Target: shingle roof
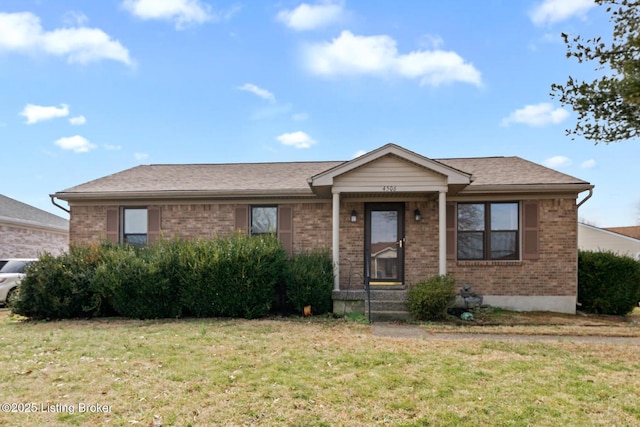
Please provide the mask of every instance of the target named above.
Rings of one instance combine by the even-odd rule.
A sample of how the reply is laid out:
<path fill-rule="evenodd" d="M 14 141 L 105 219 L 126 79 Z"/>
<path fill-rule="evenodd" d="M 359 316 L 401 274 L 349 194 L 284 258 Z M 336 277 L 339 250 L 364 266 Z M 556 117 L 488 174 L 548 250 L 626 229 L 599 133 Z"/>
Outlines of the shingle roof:
<path fill-rule="evenodd" d="M 174 165 L 142 165 L 64 190 L 63 193 L 108 192 L 206 191 L 223 192 L 273 192 L 274 190 L 286 192 L 307 192 L 312 193 L 305 179 L 344 162 L 295 162 L 291 163 L 256 163 L 234 164 L 196 164 Z"/>
<path fill-rule="evenodd" d="M 475 179 L 470 186 L 491 185 L 523 185 L 546 184 L 588 184 L 587 182 L 527 160 L 515 156 L 513 157 L 458 158 L 446 159 L 436 159 L 440 162 L 452 167 L 472 174 Z"/>
<path fill-rule="evenodd" d="M 309 178 L 345 163 L 341 161 L 328 162 L 250 163 L 222 164 L 142 165 L 70 188 L 56 194 L 61 200 L 91 194 L 97 197 L 101 194 L 119 195 L 163 192 L 166 196 L 172 192 L 198 192 L 232 196 L 269 194 L 313 195 L 308 183 Z M 485 188 L 482 186 L 577 184 L 588 186 L 587 182 L 518 157 L 487 157 L 485 158 L 464 158 L 434 159 L 442 164 L 473 175 L 474 180 L 469 188 Z"/>
<path fill-rule="evenodd" d="M 636 239 L 640 239 L 640 226 L 624 226 L 620 227 L 608 227 L 603 229 L 613 232 L 631 237 Z"/>
<path fill-rule="evenodd" d="M 9 222 L 64 230 L 68 230 L 69 226 L 69 221 L 58 216 L 0 194 L 0 221 L 9 221 Z"/>

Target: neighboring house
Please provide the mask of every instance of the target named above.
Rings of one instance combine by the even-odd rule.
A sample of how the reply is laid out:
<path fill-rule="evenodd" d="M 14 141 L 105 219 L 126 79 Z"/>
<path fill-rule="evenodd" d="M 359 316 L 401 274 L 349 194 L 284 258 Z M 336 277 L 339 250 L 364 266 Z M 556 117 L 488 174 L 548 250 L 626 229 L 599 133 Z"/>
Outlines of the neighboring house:
<path fill-rule="evenodd" d="M 640 240 L 632 237 L 605 229 L 581 223 L 579 223 L 578 234 L 578 246 L 580 250 L 601 251 L 610 251 L 622 255 L 630 256 L 636 259 L 640 260 Z"/>
<path fill-rule="evenodd" d="M 48 252 L 54 255 L 58 255 L 68 250 L 69 238 L 69 221 L 58 216 L 0 194 L 0 258 L 35 258 L 43 252 Z"/>
<path fill-rule="evenodd" d="M 635 239 L 640 239 L 640 226 L 623 226 L 621 227 L 615 227 L 603 228 L 606 230 L 610 231 L 631 237 Z"/>
<path fill-rule="evenodd" d="M 518 310 L 541 310 L 575 313 L 577 290 L 577 226 L 579 193 L 592 190 L 592 184 L 517 157 L 462 158 L 433 160 L 390 143 L 350 161 L 232 164 L 142 165 L 55 193 L 54 197 L 67 201 L 70 208 L 70 239 L 75 245 L 103 240 L 144 244 L 162 237 L 207 238 L 240 230 L 252 234 L 274 231 L 290 254 L 320 248 L 330 248 L 336 269 L 333 297 L 335 312 L 364 311 L 365 283 L 384 300 L 395 301 L 405 299 L 407 286 L 437 274 L 452 273 L 460 286 L 471 286 L 489 305 Z"/>

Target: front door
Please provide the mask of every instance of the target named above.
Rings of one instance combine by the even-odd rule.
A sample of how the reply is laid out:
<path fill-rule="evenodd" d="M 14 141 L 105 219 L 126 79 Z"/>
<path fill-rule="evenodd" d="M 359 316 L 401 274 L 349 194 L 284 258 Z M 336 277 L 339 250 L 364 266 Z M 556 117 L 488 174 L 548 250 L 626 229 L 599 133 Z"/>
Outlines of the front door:
<path fill-rule="evenodd" d="M 402 285 L 404 278 L 404 203 L 371 203 L 366 205 L 365 260 L 366 269 L 365 274 L 371 285 Z"/>

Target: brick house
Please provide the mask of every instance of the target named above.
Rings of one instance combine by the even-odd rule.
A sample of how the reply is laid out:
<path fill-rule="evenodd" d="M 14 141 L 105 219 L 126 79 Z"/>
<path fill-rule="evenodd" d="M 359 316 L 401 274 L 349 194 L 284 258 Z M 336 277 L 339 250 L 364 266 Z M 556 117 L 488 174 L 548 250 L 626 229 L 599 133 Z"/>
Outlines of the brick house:
<path fill-rule="evenodd" d="M 48 252 L 57 256 L 67 250 L 69 238 L 69 221 L 58 216 L 0 194 L 0 244 L 0 258 L 36 258 L 41 252 Z"/>
<path fill-rule="evenodd" d="M 161 237 L 205 238 L 232 233 L 239 229 L 249 233 L 275 232 L 289 254 L 319 248 L 330 248 L 336 269 L 333 297 L 335 312 L 365 311 L 365 283 L 382 301 L 376 311 L 396 311 L 394 301 L 402 303 L 409 285 L 437 274 L 453 273 L 461 286 L 471 285 L 487 304 L 515 310 L 540 310 L 575 313 L 577 290 L 577 226 L 579 193 L 589 191 L 580 204 L 591 195 L 592 184 L 516 157 L 458 158 L 433 160 L 390 143 L 350 161 L 229 164 L 155 165 L 139 166 L 55 193 L 54 197 L 67 201 L 71 212 L 70 239 L 75 245 L 106 239 L 121 243 L 145 244 Z"/>

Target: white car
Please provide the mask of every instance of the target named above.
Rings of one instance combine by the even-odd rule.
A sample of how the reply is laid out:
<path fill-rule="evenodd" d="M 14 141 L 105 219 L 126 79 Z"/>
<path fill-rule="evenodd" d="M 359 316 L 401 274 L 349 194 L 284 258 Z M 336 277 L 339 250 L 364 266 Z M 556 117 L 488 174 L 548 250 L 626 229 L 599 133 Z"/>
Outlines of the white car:
<path fill-rule="evenodd" d="M 0 304 L 6 305 L 7 300 L 11 298 L 12 293 L 14 292 L 25 275 L 25 271 L 28 264 L 37 260 L 36 259 L 24 258 L 14 258 L 10 259 L 0 259 Z"/>

